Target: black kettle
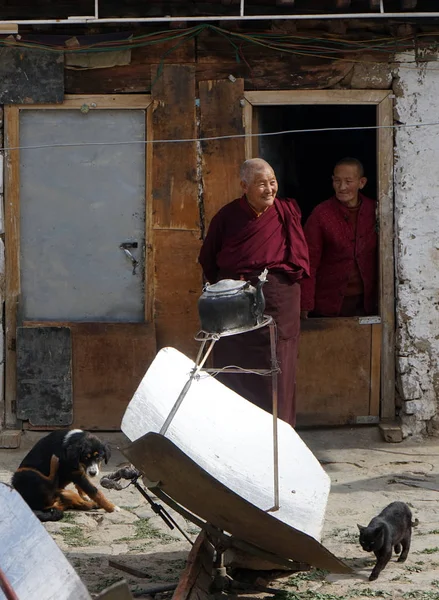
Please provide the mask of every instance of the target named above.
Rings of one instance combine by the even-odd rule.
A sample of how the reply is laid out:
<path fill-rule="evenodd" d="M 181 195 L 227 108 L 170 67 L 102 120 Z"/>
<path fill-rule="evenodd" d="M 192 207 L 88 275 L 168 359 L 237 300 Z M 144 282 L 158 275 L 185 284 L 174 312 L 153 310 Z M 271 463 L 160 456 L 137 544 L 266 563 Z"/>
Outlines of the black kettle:
<path fill-rule="evenodd" d="M 244 332 L 261 323 L 265 307 L 265 300 L 262 289 L 263 284 L 267 281 L 268 268 L 258 276 L 259 280 L 255 288 L 249 281 L 225 279 L 211 285 L 207 284 L 203 287 L 203 292 L 198 301 L 198 308 L 202 331 L 212 334 L 230 334 Z"/>

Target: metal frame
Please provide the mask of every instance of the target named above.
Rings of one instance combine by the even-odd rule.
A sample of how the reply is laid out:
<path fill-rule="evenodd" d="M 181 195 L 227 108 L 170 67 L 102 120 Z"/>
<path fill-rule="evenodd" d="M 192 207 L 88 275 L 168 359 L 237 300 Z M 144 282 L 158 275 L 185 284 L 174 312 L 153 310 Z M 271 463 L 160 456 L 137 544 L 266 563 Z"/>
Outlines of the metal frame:
<path fill-rule="evenodd" d="M 245 15 L 245 0 L 239 0 L 239 15 L 195 16 L 183 16 L 139 17 L 105 18 L 99 18 L 99 0 L 94 1 L 94 15 L 80 16 L 73 16 L 62 19 L 24 19 L 0 21 L 0 27 L 12 24 L 17 25 L 51 24 L 56 25 L 60 24 L 135 23 L 180 22 L 185 21 L 189 22 L 254 21 L 279 20 L 315 20 L 386 19 L 406 19 L 439 18 L 439 12 L 384 12 L 383 0 L 380 0 L 378 7 L 380 11 L 365 13 L 334 13 L 312 14 L 295 14 Z M 290 2 L 294 5 L 294 0 Z"/>
<path fill-rule="evenodd" d="M 201 344 L 195 363 L 189 377 L 167 417 L 160 430 L 160 435 L 165 435 L 170 425 L 182 403 L 194 379 L 203 371 L 209 373 L 237 373 L 249 372 L 260 375 L 272 375 L 272 404 L 273 426 L 273 466 L 274 488 L 274 505 L 268 512 L 274 512 L 280 508 L 279 493 L 278 429 L 277 425 L 278 415 L 278 377 L 279 367 L 276 352 L 276 325 L 274 319 L 268 315 L 264 315 L 260 323 L 250 328 L 220 333 L 199 332 L 195 337 Z M 220 338 L 256 330 L 266 326 L 270 328 L 270 369 L 241 369 L 234 366 L 219 368 L 203 368 L 215 344 Z"/>

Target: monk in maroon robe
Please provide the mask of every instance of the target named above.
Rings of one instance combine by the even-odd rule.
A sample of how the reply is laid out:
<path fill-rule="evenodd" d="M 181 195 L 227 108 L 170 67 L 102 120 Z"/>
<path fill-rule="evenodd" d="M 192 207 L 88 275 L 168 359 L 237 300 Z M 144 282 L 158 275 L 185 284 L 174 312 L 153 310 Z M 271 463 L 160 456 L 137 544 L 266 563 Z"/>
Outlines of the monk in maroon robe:
<path fill-rule="evenodd" d="M 277 326 L 276 355 L 281 370 L 278 376 L 278 416 L 295 427 L 296 418 L 295 397 L 295 380 L 300 324 L 300 281 L 304 275 L 309 276 L 308 250 L 301 224 L 300 209 L 293 199 L 280 199 L 276 197 L 278 186 L 274 172 L 270 165 L 261 159 L 252 159 L 245 162 L 241 170 L 241 185 L 244 195 L 223 207 L 213 218 L 201 250 L 199 258 L 206 279 L 212 284 L 222 279 L 243 279 L 256 284 L 258 276 L 266 267 L 269 271 L 267 283 L 263 287 L 266 304 L 265 313 L 272 316 Z M 269 328 L 265 327 L 254 331 L 221 338 L 214 346 L 214 367 L 234 365 L 247 369 L 270 369 L 271 363 Z M 229 387 L 253 403 L 268 411 L 272 411 L 272 377 L 252 374 L 233 374 L 221 374 L 218 378 Z"/>
<path fill-rule="evenodd" d="M 377 254 L 378 238 L 376 227 L 376 202 L 360 193 L 367 181 L 362 164 L 356 159 L 347 157 L 339 161 L 334 168 L 333 180 L 334 196 L 318 205 L 309 216 L 304 228 L 310 256 L 310 277 L 301 282 L 302 296 L 301 304 L 302 318 L 307 318 L 308 312 L 317 317 L 350 317 L 377 314 L 377 290 L 378 268 Z"/>

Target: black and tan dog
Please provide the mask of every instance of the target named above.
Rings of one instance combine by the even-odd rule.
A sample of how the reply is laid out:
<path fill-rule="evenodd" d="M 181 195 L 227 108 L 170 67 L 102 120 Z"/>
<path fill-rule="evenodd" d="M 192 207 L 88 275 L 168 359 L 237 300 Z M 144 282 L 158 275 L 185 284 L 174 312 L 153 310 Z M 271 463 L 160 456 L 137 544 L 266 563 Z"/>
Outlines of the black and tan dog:
<path fill-rule="evenodd" d="M 56 521 L 62 518 L 64 509 L 86 510 L 103 507 L 108 513 L 119 509 L 106 498 L 91 482 L 89 478 L 99 476 L 101 461 L 108 462 L 111 453 L 109 446 L 90 433 L 78 429 L 54 431 L 37 442 L 23 460 L 12 478 L 12 485 L 20 494 L 41 521 Z M 75 484 L 77 491 L 64 489 L 71 483 Z"/>

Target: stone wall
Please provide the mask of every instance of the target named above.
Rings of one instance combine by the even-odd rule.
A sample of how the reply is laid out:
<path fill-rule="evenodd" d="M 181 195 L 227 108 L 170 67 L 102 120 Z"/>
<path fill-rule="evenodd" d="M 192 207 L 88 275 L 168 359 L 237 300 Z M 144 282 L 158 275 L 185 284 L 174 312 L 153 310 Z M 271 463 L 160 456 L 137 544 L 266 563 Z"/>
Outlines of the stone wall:
<path fill-rule="evenodd" d="M 395 132 L 395 233 L 397 344 L 396 348 L 397 378 L 404 435 L 427 433 L 433 433 L 439 429 L 439 416 L 437 412 L 437 398 L 439 391 L 439 192 L 438 177 L 439 151 L 439 125 L 433 124 L 439 121 L 439 69 L 436 55 L 430 55 L 428 62 L 416 62 L 414 54 L 409 52 L 398 56 L 394 82 L 396 123 L 408 125 L 422 123 L 423 127 L 402 127 Z"/>

